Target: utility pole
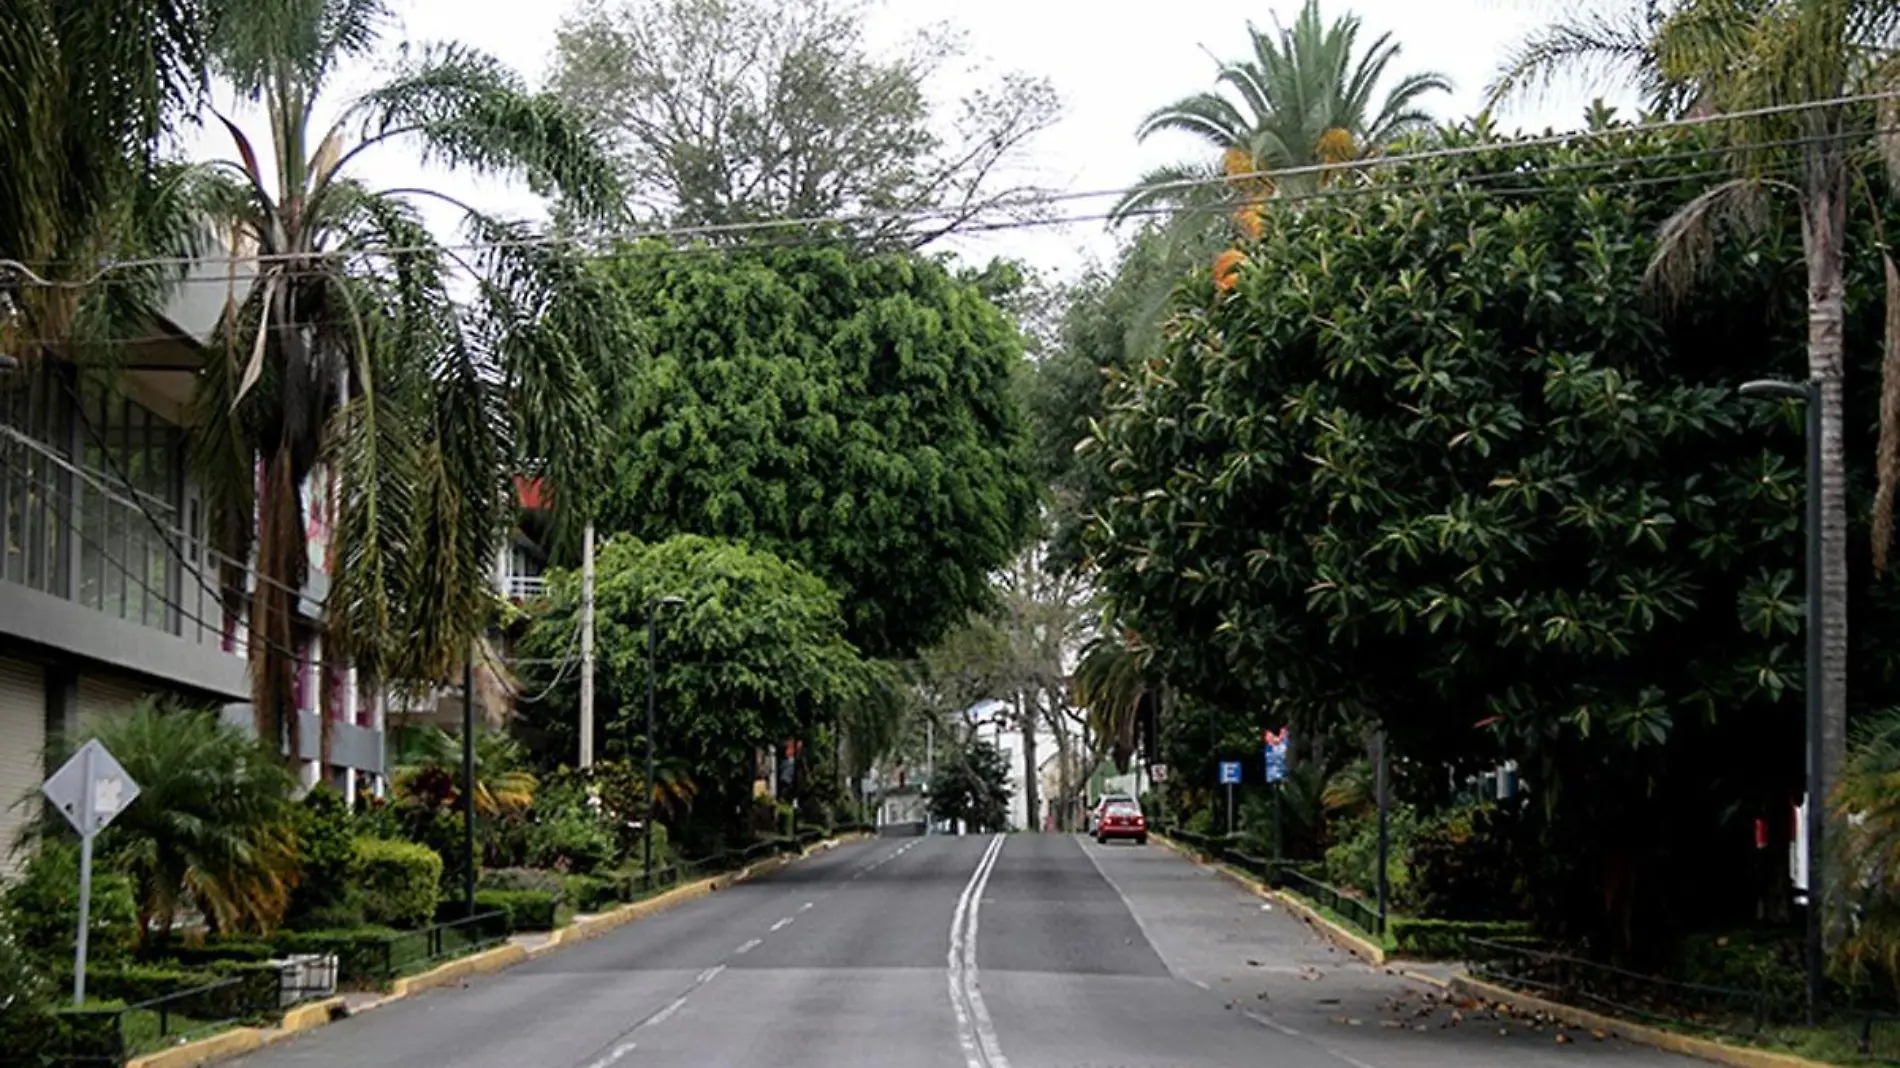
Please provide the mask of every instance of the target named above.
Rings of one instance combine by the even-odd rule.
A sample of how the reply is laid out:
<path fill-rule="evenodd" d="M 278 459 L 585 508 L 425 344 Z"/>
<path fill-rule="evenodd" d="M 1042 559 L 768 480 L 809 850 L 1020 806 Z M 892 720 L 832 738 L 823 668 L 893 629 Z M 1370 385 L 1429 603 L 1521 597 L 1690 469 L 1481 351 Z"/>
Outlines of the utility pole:
<path fill-rule="evenodd" d="M 473 917 L 476 908 L 475 815 L 475 774 L 474 767 L 475 739 L 473 666 L 478 638 L 472 639 L 465 660 L 463 676 L 464 700 L 462 723 L 462 804 L 464 819 L 464 896 L 467 916 Z"/>
<path fill-rule="evenodd" d="M 1377 809 L 1377 904 L 1380 929 L 1382 934 L 1386 926 L 1389 894 L 1388 875 L 1389 840 L 1389 784 L 1388 741 L 1385 729 L 1382 725 L 1375 736 L 1376 756 L 1375 785 Z"/>
<path fill-rule="evenodd" d="M 924 834 L 928 836 L 932 833 L 931 801 L 934 797 L 934 718 L 926 719 L 927 744 L 926 763 L 926 801 Z"/>
<path fill-rule="evenodd" d="M 580 621 L 581 675 L 580 679 L 579 768 L 589 769 L 594 761 L 594 737 L 595 659 L 594 646 L 595 532 L 592 520 L 585 525 L 583 535 Z"/>

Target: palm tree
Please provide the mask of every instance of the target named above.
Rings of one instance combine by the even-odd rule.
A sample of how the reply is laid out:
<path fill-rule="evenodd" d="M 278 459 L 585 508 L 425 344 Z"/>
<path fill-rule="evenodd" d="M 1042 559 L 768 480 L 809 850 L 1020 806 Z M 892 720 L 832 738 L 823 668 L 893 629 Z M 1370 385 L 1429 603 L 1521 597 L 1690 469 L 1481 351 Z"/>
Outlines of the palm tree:
<path fill-rule="evenodd" d="M 1653 42 L 1634 67 L 1639 85 L 1694 86 L 1694 96 L 1716 111 L 1743 117 L 1711 125 L 1712 135 L 1750 150 L 1729 153 L 1737 169 L 1734 178 L 1693 198 L 1665 223 L 1649 274 L 1651 282 L 1672 294 L 1682 294 L 1712 259 L 1723 230 L 1764 224 L 1774 195 L 1786 198 L 1799 211 L 1808 279 L 1808 375 L 1820 381 L 1821 445 L 1822 572 L 1809 596 L 1819 596 L 1824 622 L 1822 780 L 1837 783 L 1845 754 L 1847 615 L 1846 515 L 1842 417 L 1845 236 L 1850 187 L 1859 151 L 1873 141 L 1842 97 L 1892 90 L 1900 73 L 1895 54 L 1900 5 L 1890 0 L 1684 0 L 1657 21 Z M 1900 467 L 1900 274 L 1886 251 L 1888 327 L 1874 526 L 1875 565 L 1883 569 L 1892 526 L 1893 492 Z M 1493 98 L 1518 93 L 1566 65 L 1590 59 L 1582 50 L 1526 47 L 1496 85 Z M 1560 30 L 1546 32 L 1549 40 L 1564 40 Z"/>
<path fill-rule="evenodd" d="M 164 273 L 153 268 L 121 270 L 111 285 L 85 289 L 36 285 L 35 279 L 71 283 L 89 276 L 100 259 L 182 248 L 183 233 L 161 226 L 177 213 L 153 209 L 168 191 L 157 156 L 181 115 L 198 96 L 203 79 L 205 41 L 221 5 L 210 0 L 10 0 L 0 24 L 0 176 L 0 259 L 19 265 L 0 264 L 0 291 L 17 304 L 18 315 L 0 314 L 0 353 L 23 356 L 33 346 L 8 344 L 21 338 L 64 341 L 126 336 L 138 315 L 156 305 Z"/>
<path fill-rule="evenodd" d="M 1507 56 L 1489 94 L 1492 100 L 1543 93 L 1561 73 L 1574 72 L 1626 81 L 1639 91 L 1647 108 L 1660 115 L 1680 115 L 1707 106 L 1695 79 L 1665 71 L 1659 50 L 1659 34 L 1668 19 L 1683 5 L 1672 0 L 1613 0 L 1606 6 L 1578 11 L 1524 39 Z"/>
<path fill-rule="evenodd" d="M 221 930 L 268 930 L 282 917 L 301 870 L 288 799 L 293 783 L 287 772 L 241 730 L 222 722 L 213 710 L 169 708 L 147 699 L 126 714 L 101 721 L 86 735 L 100 740 L 141 788 L 138 797 L 120 813 L 99 840 L 103 859 L 131 875 L 138 894 L 139 930 L 167 935 L 181 906 L 190 900 Z M 50 814 L 30 831 L 41 836 L 64 833 L 64 820 Z"/>
<path fill-rule="evenodd" d="M 1144 702 L 1156 699 L 1160 692 L 1148 680 L 1138 640 L 1132 635 L 1098 635 L 1084 647 L 1071 682 L 1074 703 L 1088 712 L 1091 730 L 1100 750 L 1112 756 L 1118 768 L 1126 768 L 1139 742 L 1140 717 Z"/>
<path fill-rule="evenodd" d="M 532 805 L 538 784 L 535 776 L 523 768 L 525 757 L 518 742 L 502 732 L 486 731 L 478 735 L 474 752 L 475 808 L 483 818 L 523 813 Z M 435 808 L 447 805 L 447 793 L 456 790 L 461 778 L 462 747 L 460 738 L 434 726 L 426 726 L 415 732 L 405 746 L 407 762 L 395 772 L 394 785 L 398 797 L 416 797 L 429 801 Z"/>
<path fill-rule="evenodd" d="M 366 152 L 405 141 L 429 161 L 527 180 L 538 192 L 560 195 L 562 218 L 595 224 L 618 218 L 622 203 L 609 159 L 553 96 L 533 93 L 492 58 L 457 46 L 404 49 L 394 79 L 348 103 L 328 131 L 312 130 L 312 116 L 341 62 L 373 50 L 388 20 L 382 0 L 271 0 L 223 22 L 214 41 L 214 68 L 247 100 L 261 104 L 272 136 L 265 156 L 223 115 L 237 158 L 196 168 L 192 200 L 254 273 L 234 278 L 222 323 L 223 352 L 207 361 L 196 391 L 192 445 L 219 548 L 230 560 L 256 559 L 255 590 L 247 596 L 243 572 L 228 567 L 221 581 L 232 612 L 249 596 L 254 700 L 260 737 L 297 743 L 290 686 L 297 646 L 293 615 L 308 572 L 304 489 L 322 473 L 335 503 L 325 648 L 376 679 L 430 685 L 459 665 L 492 610 L 488 564 L 512 506 L 512 475 L 533 464 L 562 490 L 557 507 L 571 517 L 592 497 L 604 434 L 592 371 L 626 347 L 614 306 L 569 245 L 422 188 L 374 189 L 351 173 Z M 469 244 L 459 249 L 436 241 L 417 210 L 424 199 L 447 203 L 460 212 Z M 459 300 L 452 280 L 469 284 L 471 296 Z"/>
<path fill-rule="evenodd" d="M 1317 0 L 1307 0 L 1290 30 L 1275 23 L 1276 36 L 1250 27 L 1253 57 L 1220 65 L 1216 83 L 1232 94 L 1213 91 L 1196 94 L 1155 111 L 1137 129 L 1141 140 L 1163 130 L 1186 132 L 1203 140 L 1219 153 L 1218 160 L 1171 165 L 1149 173 L 1118 203 L 1113 214 L 1118 221 L 1161 205 L 1200 207 L 1235 199 L 1253 203 L 1274 192 L 1306 189 L 1318 184 L 1314 175 L 1267 181 L 1253 176 L 1262 171 L 1343 163 L 1377 153 L 1431 121 L 1416 103 L 1427 93 L 1450 90 L 1449 80 L 1437 73 L 1408 74 L 1381 95 L 1378 87 L 1401 50 L 1388 33 L 1380 36 L 1361 54 L 1356 48 L 1362 23 L 1352 14 L 1324 24 Z M 1214 180 L 1225 174 L 1231 188 L 1224 190 Z"/>

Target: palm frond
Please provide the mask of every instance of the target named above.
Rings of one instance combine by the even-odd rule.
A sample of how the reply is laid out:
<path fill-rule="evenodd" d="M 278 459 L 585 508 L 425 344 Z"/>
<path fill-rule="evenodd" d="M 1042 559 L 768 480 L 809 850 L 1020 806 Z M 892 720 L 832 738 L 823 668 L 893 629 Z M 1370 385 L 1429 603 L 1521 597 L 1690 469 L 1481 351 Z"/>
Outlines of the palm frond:
<path fill-rule="evenodd" d="M 1659 231 L 1657 248 L 1645 272 L 1645 284 L 1670 301 L 1681 300 L 1712 264 L 1721 239 L 1729 233 L 1748 234 L 1758 232 L 1767 224 L 1770 187 L 1779 184 L 1761 178 L 1738 178 L 1720 184 L 1701 193 L 1671 215 Z"/>
<path fill-rule="evenodd" d="M 1528 37 L 1509 51 L 1486 92 L 1487 108 L 1521 99 L 1538 99 L 1548 94 L 1560 81 L 1571 78 L 1589 81 L 1614 81 L 1635 84 L 1652 103 L 1664 97 L 1674 83 L 1656 49 L 1661 17 L 1645 6 L 1618 4 L 1610 8 L 1579 12 Z"/>

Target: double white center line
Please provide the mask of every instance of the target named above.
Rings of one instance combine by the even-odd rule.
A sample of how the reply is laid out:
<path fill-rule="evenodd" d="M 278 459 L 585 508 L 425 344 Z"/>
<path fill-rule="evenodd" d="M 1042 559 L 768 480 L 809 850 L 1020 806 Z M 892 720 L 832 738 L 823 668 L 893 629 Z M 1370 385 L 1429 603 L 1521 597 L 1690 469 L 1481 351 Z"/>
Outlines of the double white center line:
<path fill-rule="evenodd" d="M 982 896 L 1006 838 L 1000 834 L 993 837 L 958 901 L 951 924 L 947 962 L 947 974 L 950 997 L 957 1019 L 959 1037 L 969 1068 L 1009 1068 L 1009 1062 L 1000 1049 L 992 1021 L 982 998 L 976 961 L 978 924 Z"/>

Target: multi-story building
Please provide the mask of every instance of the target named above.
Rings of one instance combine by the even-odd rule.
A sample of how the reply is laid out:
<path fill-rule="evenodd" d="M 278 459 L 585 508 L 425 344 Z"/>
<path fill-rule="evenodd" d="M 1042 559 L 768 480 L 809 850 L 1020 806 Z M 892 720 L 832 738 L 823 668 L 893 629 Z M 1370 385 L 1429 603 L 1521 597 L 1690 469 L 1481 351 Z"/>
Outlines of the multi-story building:
<path fill-rule="evenodd" d="M 251 722 L 243 611 L 227 613 L 217 590 L 219 557 L 209 543 L 204 502 L 187 467 L 184 424 L 199 364 L 223 300 L 223 285 L 186 284 L 142 339 L 123 346 L 109 367 L 87 368 L 55 349 L 26 354 L 10 369 L 0 369 L 0 876 L 18 866 L 10 847 L 30 808 L 13 802 L 32 793 L 45 776 L 49 741 L 155 695 L 222 707 L 233 722 Z M 300 758 L 304 783 L 327 779 L 349 794 L 383 770 L 381 699 L 358 691 L 353 670 L 324 662 L 318 624 L 327 587 L 329 490 L 323 478 L 304 488 L 311 521 L 312 575 L 299 603 L 304 622 L 297 693 L 304 717 Z M 332 718 L 329 767 L 318 765 L 319 716 Z"/>

